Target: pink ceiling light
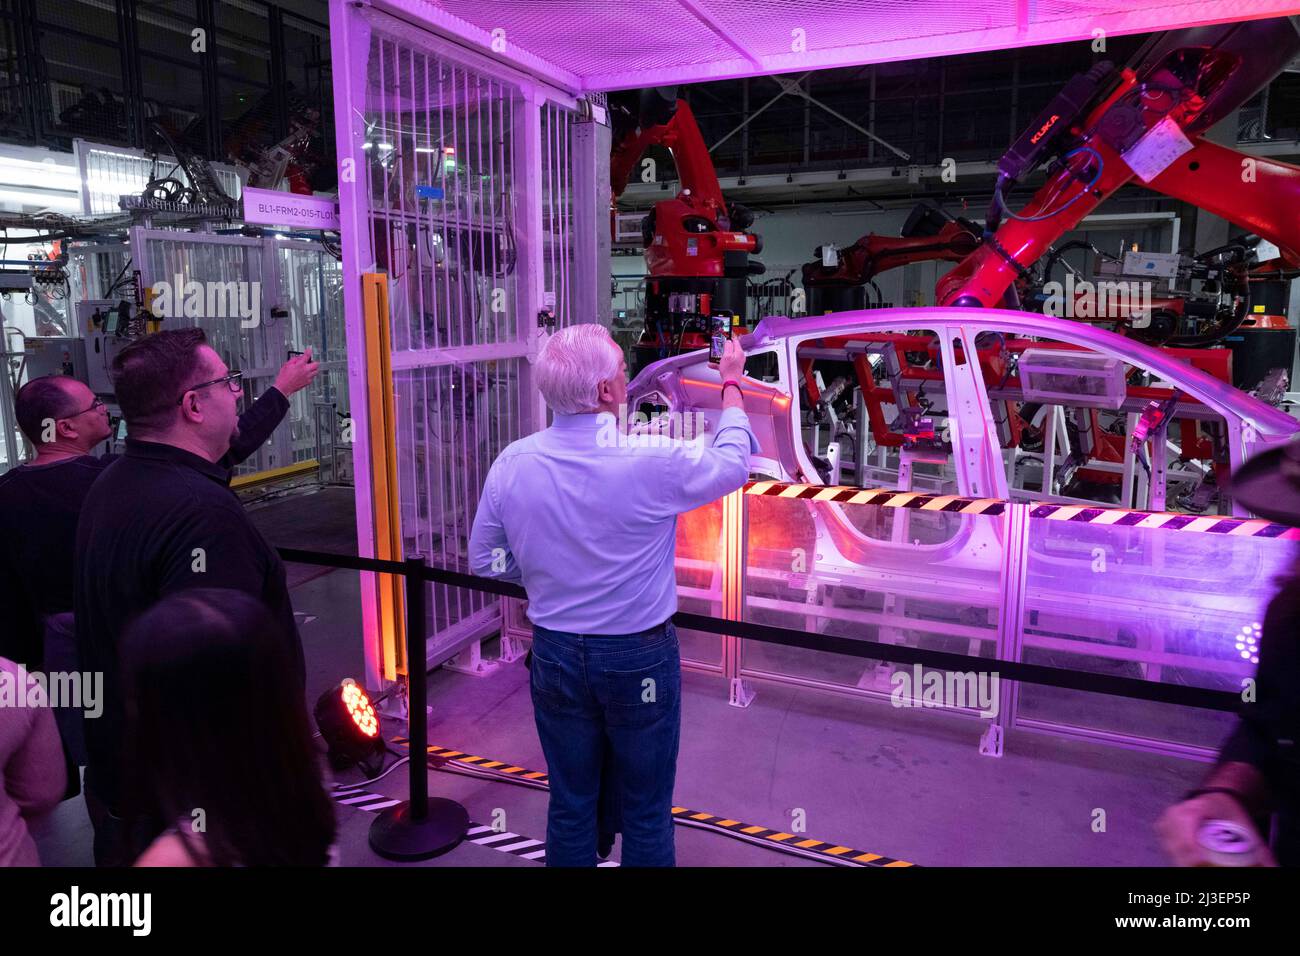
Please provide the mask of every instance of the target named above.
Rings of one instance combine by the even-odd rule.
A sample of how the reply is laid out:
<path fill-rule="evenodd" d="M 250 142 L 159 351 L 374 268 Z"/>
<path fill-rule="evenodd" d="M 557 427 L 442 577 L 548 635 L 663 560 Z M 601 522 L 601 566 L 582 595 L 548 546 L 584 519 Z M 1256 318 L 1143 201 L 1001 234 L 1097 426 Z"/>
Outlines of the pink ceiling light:
<path fill-rule="evenodd" d="M 1275 0 L 942 0 L 375 0 L 375 6 L 388 8 L 462 38 L 574 90 L 609 90 L 789 72 L 1079 40 L 1092 40 L 1099 29 L 1111 36 L 1298 13 L 1300 3 Z"/>

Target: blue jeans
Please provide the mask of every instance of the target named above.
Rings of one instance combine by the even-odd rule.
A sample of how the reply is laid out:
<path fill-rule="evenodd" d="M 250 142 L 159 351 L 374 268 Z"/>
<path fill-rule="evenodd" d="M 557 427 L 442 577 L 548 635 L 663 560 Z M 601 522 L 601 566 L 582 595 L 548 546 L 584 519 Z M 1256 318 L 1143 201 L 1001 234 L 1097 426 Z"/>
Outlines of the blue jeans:
<path fill-rule="evenodd" d="M 538 733 L 546 759 L 550 786 L 546 857 L 548 866 L 594 866 L 596 862 L 597 812 L 601 799 L 601 772 L 617 786 L 623 838 L 622 866 L 674 866 L 675 860 L 671 806 L 680 733 L 681 674 L 678 641 L 672 621 L 632 635 L 584 635 L 553 631 L 535 625 L 530 682 Z M 612 758 L 614 767 L 605 768 L 605 761 Z"/>

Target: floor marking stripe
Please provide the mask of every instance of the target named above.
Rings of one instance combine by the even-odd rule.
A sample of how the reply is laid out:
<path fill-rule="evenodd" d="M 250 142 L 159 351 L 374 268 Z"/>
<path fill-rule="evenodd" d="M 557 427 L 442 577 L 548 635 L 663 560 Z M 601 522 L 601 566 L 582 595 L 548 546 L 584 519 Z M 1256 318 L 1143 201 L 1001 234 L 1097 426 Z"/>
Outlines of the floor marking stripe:
<path fill-rule="evenodd" d="M 543 842 L 515 833 L 502 833 L 489 826 L 471 822 L 463 842 L 470 843 L 532 861 L 544 861 L 546 851 Z M 368 792 L 344 785 L 343 789 L 332 791 L 330 795 L 337 803 L 362 811 L 374 813 L 404 802 L 386 795 Z M 526 854 L 518 854 L 517 850 L 535 846 L 539 848 Z M 403 744 L 407 741 L 394 737 L 393 742 Z M 615 861 L 601 865 L 619 865 Z M 345 795 L 345 799 L 339 799 L 340 795 Z"/>
<path fill-rule="evenodd" d="M 495 847 L 503 852 L 513 852 L 522 849 L 539 846 L 541 845 L 541 841 L 529 838 L 517 843 L 505 846 Z"/>
<path fill-rule="evenodd" d="M 742 833 L 775 843 L 797 847 L 812 857 L 821 856 L 847 863 L 877 867 L 915 865 L 879 854 L 862 851 L 836 843 L 809 838 L 798 838 L 793 834 L 758 825 L 747 825 L 735 819 L 721 817 L 705 811 L 695 811 L 685 807 L 673 806 L 671 812 L 675 818 L 691 821 L 692 826 L 721 833 Z M 525 771 L 522 767 L 478 756 L 467 755 L 463 752 L 430 746 L 430 751 L 438 754 L 440 759 L 468 765 L 479 771 L 498 767 L 491 772 L 544 782 L 548 780 L 544 771 Z M 509 847 L 502 846 L 499 839 L 490 838 L 486 840 L 472 841 L 499 850 L 508 851 Z M 546 850 L 543 845 L 540 850 L 515 855 L 525 859 L 541 858 Z M 401 745 L 407 743 L 406 738 L 392 737 L 392 742 Z"/>
<path fill-rule="evenodd" d="M 378 803 L 357 807 L 357 809 L 363 809 L 370 812 L 376 812 L 399 804 L 403 801 L 399 799 L 392 799 Z"/>

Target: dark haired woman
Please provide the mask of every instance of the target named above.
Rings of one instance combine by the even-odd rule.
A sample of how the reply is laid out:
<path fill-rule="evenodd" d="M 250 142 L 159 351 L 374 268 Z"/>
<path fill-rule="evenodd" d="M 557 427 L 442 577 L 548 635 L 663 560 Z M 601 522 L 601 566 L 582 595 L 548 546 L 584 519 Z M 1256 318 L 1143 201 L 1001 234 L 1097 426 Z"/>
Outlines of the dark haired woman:
<path fill-rule="evenodd" d="M 283 638 L 265 606 L 247 593 L 225 589 L 192 589 L 167 596 L 135 620 L 123 639 L 121 657 L 126 687 L 128 769 L 135 818 L 151 820 L 158 836 L 136 861 L 137 866 L 322 866 L 334 863 L 335 822 L 332 803 L 325 791 L 301 690 Z"/>

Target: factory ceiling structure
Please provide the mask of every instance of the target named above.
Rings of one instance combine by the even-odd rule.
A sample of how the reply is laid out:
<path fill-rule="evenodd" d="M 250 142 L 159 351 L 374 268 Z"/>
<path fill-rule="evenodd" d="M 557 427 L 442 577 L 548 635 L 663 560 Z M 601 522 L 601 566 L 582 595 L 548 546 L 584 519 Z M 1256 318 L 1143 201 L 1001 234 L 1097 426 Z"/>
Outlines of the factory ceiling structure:
<path fill-rule="evenodd" d="M 849 5 L 827 0 L 651 0 L 647 2 L 594 4 L 571 0 L 544 4 L 463 0 L 397 0 L 385 6 L 492 50 L 494 30 L 503 56 L 575 91 L 602 91 L 829 68 L 1096 38 L 1098 30 L 1112 36 L 1283 15 L 1293 8 L 1284 2 L 1251 3 L 1248 8 L 1225 2 L 1088 2 L 1084 0 L 976 0 L 956 5 L 939 0 L 869 0 Z"/>

